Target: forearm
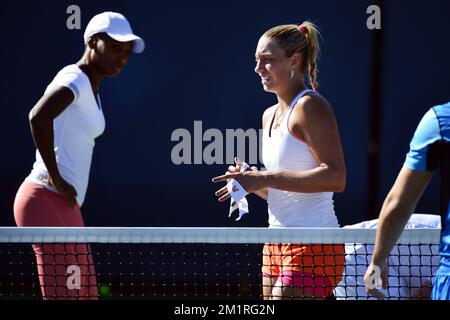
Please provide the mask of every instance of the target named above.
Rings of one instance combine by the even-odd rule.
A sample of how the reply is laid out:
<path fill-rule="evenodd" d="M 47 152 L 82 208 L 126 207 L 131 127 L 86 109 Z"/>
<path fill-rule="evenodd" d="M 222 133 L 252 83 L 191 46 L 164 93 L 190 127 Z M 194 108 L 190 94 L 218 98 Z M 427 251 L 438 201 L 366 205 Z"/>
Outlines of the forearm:
<path fill-rule="evenodd" d="M 376 265 L 381 261 L 387 259 L 393 247 L 396 243 L 423 192 L 428 184 L 433 174 L 433 171 L 416 171 L 403 166 L 392 188 L 383 204 L 379 219 L 379 223 L 376 235 L 376 243 L 372 259 L 372 263 Z"/>
<path fill-rule="evenodd" d="M 399 200 L 388 196 L 385 201 L 382 208 L 379 219 L 379 224 L 377 228 L 374 253 L 373 252 L 372 263 L 377 266 L 382 261 L 386 260 L 389 256 L 392 249 L 399 238 L 414 208 L 407 206 L 401 204 Z"/>
<path fill-rule="evenodd" d="M 50 176 L 54 181 L 60 178 L 60 174 L 57 165 L 54 149 L 53 120 L 39 119 L 34 118 L 30 120 L 30 125 L 33 139 L 38 150 L 41 156 L 48 171 Z"/>
<path fill-rule="evenodd" d="M 264 174 L 266 181 L 266 187 L 270 188 L 294 192 L 308 193 L 321 192 L 342 192 L 345 187 L 345 173 L 342 173 L 337 170 L 334 170 L 325 165 L 321 165 L 321 166 L 307 171 L 297 172 L 280 171 L 276 172 L 271 172 L 269 171 Z"/>
<path fill-rule="evenodd" d="M 267 201 L 268 199 L 268 188 L 263 188 L 265 189 L 262 189 L 258 191 L 254 192 L 254 194 L 255 194 L 261 198 Z"/>

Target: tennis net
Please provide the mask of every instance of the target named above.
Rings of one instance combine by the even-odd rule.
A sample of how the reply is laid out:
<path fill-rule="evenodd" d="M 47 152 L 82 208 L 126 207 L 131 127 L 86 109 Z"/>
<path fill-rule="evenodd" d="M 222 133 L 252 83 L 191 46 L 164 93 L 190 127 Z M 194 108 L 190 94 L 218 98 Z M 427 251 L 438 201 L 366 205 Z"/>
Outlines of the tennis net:
<path fill-rule="evenodd" d="M 29 228 L 1 227 L 0 232 L 0 299 L 157 299 L 247 299 L 256 300 L 265 298 L 302 299 L 368 299 L 364 286 L 363 277 L 371 258 L 376 229 L 294 228 L 279 229 L 257 228 L 72 228 Z M 428 299 L 433 278 L 439 263 L 439 241 L 440 229 L 407 229 L 402 234 L 389 259 L 389 290 L 383 290 L 386 299 Z"/>

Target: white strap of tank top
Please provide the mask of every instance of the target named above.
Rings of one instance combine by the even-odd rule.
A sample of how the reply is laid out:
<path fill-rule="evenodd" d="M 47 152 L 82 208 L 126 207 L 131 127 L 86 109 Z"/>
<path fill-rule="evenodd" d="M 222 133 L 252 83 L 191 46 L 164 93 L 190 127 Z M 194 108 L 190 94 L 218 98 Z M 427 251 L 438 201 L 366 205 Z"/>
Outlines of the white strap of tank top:
<path fill-rule="evenodd" d="M 227 187 L 228 192 L 231 198 L 230 206 L 229 211 L 229 218 L 236 209 L 239 209 L 239 215 L 236 219 L 238 222 L 243 216 L 249 212 L 248 207 L 248 202 L 245 197 L 248 193 L 240 184 L 239 182 L 233 179 L 228 182 Z M 236 156 L 235 163 L 241 166 L 240 172 L 243 172 L 249 169 L 251 167 L 247 163 L 240 161 Z"/>

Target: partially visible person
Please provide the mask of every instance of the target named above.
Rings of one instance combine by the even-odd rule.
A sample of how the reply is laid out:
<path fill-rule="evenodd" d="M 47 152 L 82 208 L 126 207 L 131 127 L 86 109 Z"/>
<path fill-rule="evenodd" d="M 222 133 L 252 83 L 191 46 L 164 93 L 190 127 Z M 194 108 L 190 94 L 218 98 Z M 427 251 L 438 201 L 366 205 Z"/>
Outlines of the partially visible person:
<path fill-rule="evenodd" d="M 420 121 L 410 145 L 410 150 L 407 155 L 405 162 L 393 186 L 385 200 L 380 215 L 380 220 L 376 235 L 376 242 L 371 263 L 366 271 L 365 278 L 366 289 L 371 295 L 380 296 L 380 292 L 376 288 L 372 288 L 371 280 L 375 271 L 380 268 L 382 287 L 386 289 L 388 285 L 388 270 L 387 259 L 391 250 L 394 246 L 410 216 L 415 209 L 417 203 L 421 197 L 436 169 L 440 168 L 441 185 L 440 189 L 441 197 L 441 203 L 440 210 L 442 227 L 439 253 L 441 254 L 440 264 L 432 290 L 431 299 L 436 300 L 450 300 L 450 102 L 430 108 Z"/>
<path fill-rule="evenodd" d="M 391 254 L 388 258 L 388 262 L 389 288 L 378 290 L 383 294 L 385 299 L 401 300 L 418 299 L 429 299 L 431 290 L 432 282 L 439 265 L 439 245 L 435 244 L 418 244 L 400 245 L 396 244 L 393 249 Z M 365 289 L 364 274 L 371 260 L 374 246 L 370 244 L 348 243 L 345 246 L 345 269 L 343 278 L 337 287 L 333 292 L 337 300 L 358 300 L 375 299 L 377 298 L 369 296 Z M 440 216 L 428 214 L 413 214 L 404 228 L 409 229 L 426 228 L 435 229 L 440 229 Z M 379 219 L 368 220 L 354 225 L 345 226 L 344 229 L 376 229 L 379 223 Z"/>
<path fill-rule="evenodd" d="M 84 227 L 84 222 L 80 208 L 84 201 L 88 183 L 95 139 L 104 132 L 105 122 L 99 91 L 100 82 L 105 77 L 116 77 L 127 64 L 130 52 L 141 53 L 144 49 L 144 41 L 139 37 L 134 35 L 128 21 L 122 14 L 113 12 L 104 12 L 93 17 L 87 26 L 84 35 L 85 48 L 83 56 L 76 64 L 68 65 L 58 72 L 47 88 L 42 98 L 38 101 L 29 114 L 31 130 L 36 147 L 36 159 L 31 172 L 20 187 L 16 195 L 14 205 L 14 216 L 18 227 Z M 97 299 L 98 293 L 94 266 L 89 244 L 34 244 L 33 248 L 35 252 L 42 295 L 44 299 Z M 68 267 L 72 265 L 79 266 L 81 275 L 80 288 L 66 286 Z"/>

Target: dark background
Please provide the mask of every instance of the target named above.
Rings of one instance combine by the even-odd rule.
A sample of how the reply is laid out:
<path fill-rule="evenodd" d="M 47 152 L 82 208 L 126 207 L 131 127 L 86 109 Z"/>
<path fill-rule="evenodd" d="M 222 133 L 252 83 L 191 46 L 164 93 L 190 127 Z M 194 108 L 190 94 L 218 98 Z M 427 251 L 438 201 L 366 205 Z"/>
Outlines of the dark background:
<path fill-rule="evenodd" d="M 341 225 L 358 222 L 377 215 L 384 199 L 399 172 L 417 123 L 431 106 L 448 101 L 450 70 L 448 31 L 449 2 L 436 0 L 423 2 L 346 0 L 294 1 L 176 1 L 63 1 L 9 2 L 1 4 L 2 49 L 0 55 L 2 66 L 0 105 L 2 112 L 1 135 L 0 206 L 0 225 L 14 225 L 12 206 L 16 190 L 32 168 L 35 151 L 27 119 L 28 114 L 56 73 L 66 65 L 77 62 L 83 51 L 83 32 L 90 18 L 97 13 L 108 10 L 122 12 L 130 21 L 134 32 L 145 39 L 148 48 L 143 54 L 132 56 L 127 67 L 118 78 L 104 80 L 100 87 L 106 121 L 106 131 L 96 142 L 88 192 L 82 209 L 87 226 L 267 226 L 267 211 L 265 203 L 255 196 L 249 196 L 251 213 L 239 222 L 228 218 L 228 204 L 219 204 L 213 194 L 217 187 L 210 182 L 211 178 L 226 171 L 227 164 L 173 165 L 170 155 L 176 143 L 171 141 L 171 133 L 178 128 L 185 128 L 193 134 L 193 121 L 202 120 L 204 129 L 259 129 L 263 110 L 275 102 L 275 95 L 264 92 L 255 71 L 254 53 L 258 39 L 267 29 L 278 24 L 297 23 L 309 19 L 319 26 L 324 39 L 319 67 L 320 91 L 334 107 L 345 152 L 348 179 L 345 192 L 335 195 L 336 212 Z M 438 213 L 438 180 L 436 176 L 417 207 L 416 212 Z M 366 9 L 371 3 L 382 6 L 382 31 L 368 30 Z M 68 30 L 66 9 L 71 3 L 81 7 L 82 21 L 81 30 Z"/>

